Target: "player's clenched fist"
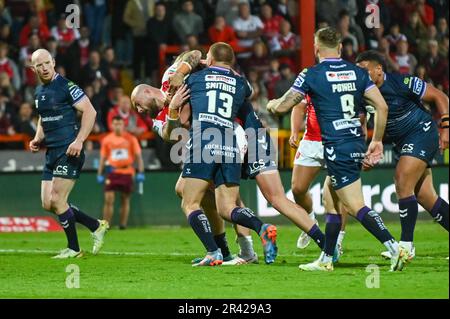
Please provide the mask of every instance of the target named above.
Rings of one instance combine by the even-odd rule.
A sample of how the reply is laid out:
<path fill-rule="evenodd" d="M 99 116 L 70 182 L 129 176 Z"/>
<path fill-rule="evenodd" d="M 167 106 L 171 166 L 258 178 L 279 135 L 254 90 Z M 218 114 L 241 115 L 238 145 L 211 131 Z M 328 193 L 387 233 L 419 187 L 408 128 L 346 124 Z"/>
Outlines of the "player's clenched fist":
<path fill-rule="evenodd" d="M 41 141 L 37 139 L 34 139 L 30 141 L 29 146 L 30 150 L 33 152 L 37 152 L 41 149 L 40 148 Z"/>
<path fill-rule="evenodd" d="M 70 144 L 66 152 L 66 155 L 71 156 L 79 157 L 80 156 L 83 145 L 84 144 L 80 141 L 76 140 Z"/>

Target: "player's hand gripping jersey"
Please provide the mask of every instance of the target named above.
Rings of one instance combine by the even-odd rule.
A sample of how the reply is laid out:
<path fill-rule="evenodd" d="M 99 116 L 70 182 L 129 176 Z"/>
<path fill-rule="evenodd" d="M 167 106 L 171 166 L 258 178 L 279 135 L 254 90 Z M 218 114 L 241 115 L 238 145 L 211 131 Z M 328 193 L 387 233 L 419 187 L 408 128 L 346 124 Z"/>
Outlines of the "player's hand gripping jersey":
<path fill-rule="evenodd" d="M 386 138 L 394 143 L 394 148 L 397 158 L 402 155 L 414 156 L 430 164 L 439 148 L 439 135 L 437 125 L 433 120 L 431 115 L 424 107 L 421 100 L 426 91 L 426 83 L 419 78 L 397 74 L 392 74 L 386 73 L 384 81 L 380 89 L 380 91 L 389 107 L 388 112 L 388 118 L 386 128 Z"/>
<path fill-rule="evenodd" d="M 339 189 L 348 185 L 359 179 L 361 163 L 365 155 L 366 147 L 359 115 L 364 103 L 364 96 L 365 92 L 375 87 L 367 72 L 353 64 L 341 59 L 326 59 L 312 68 L 303 70 L 299 75 L 292 88 L 304 95 L 309 94 L 313 103 L 321 130 L 322 139 L 325 147 L 324 155 L 333 187 Z"/>

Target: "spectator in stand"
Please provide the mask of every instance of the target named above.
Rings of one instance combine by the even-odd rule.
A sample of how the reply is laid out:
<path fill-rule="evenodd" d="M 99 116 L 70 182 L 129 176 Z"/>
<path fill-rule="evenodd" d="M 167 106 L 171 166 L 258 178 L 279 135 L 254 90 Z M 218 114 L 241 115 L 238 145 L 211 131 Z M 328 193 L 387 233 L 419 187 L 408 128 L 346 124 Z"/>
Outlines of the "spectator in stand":
<path fill-rule="evenodd" d="M 437 36 L 437 31 L 436 26 L 430 24 L 427 28 L 427 32 L 425 36 L 422 38 L 418 40 L 418 46 L 416 52 L 416 54 L 419 60 L 423 60 L 426 56 L 428 53 L 428 45 L 430 40 L 434 40 L 438 41 Z"/>
<path fill-rule="evenodd" d="M 276 58 L 272 58 L 270 61 L 269 66 L 270 66 L 269 70 L 264 76 L 264 82 L 267 88 L 268 98 L 270 100 L 275 98 L 275 86 L 277 82 L 281 79 L 281 76 L 279 71 L 280 65 L 279 60 Z"/>
<path fill-rule="evenodd" d="M 349 39 L 353 44 L 353 50 L 356 52 L 360 51 L 359 50 L 359 45 L 357 37 L 351 32 L 350 27 L 350 16 L 346 10 L 342 10 L 339 15 L 338 25 L 337 30 L 341 33 L 342 41 Z"/>
<path fill-rule="evenodd" d="M 284 93 L 288 91 L 293 84 L 295 80 L 296 76 L 292 71 L 288 64 L 283 64 L 281 65 L 280 66 L 280 74 L 281 76 L 280 80 L 276 83 L 275 88 L 275 98 L 279 98 L 284 95 Z"/>
<path fill-rule="evenodd" d="M 15 98 L 15 94 L 16 92 L 7 73 L 5 72 L 0 72 L 0 89 L 3 95 L 7 97 L 12 100 Z"/>
<path fill-rule="evenodd" d="M 401 32 L 406 35 L 408 42 L 411 47 L 411 52 L 415 52 L 418 42 L 417 44 L 417 39 L 423 38 L 426 34 L 426 30 L 420 18 L 419 12 L 415 11 L 414 10 L 409 17 L 408 23 Z"/>
<path fill-rule="evenodd" d="M 280 16 L 292 23 L 294 21 L 293 20 L 289 12 L 288 1 L 289 0 L 277 0 L 272 2 L 274 2 L 273 8 L 274 6 L 275 10 L 275 14 Z"/>
<path fill-rule="evenodd" d="M 264 26 L 262 22 L 259 17 L 250 14 L 250 7 L 248 3 L 244 2 L 239 4 L 239 16 L 233 23 L 233 27 L 239 40 L 238 45 L 243 48 L 251 48 L 256 40 L 260 38 L 263 33 Z M 249 51 L 244 53 L 238 54 L 238 58 L 243 59 L 248 58 L 252 55 Z"/>
<path fill-rule="evenodd" d="M 102 61 L 101 62 L 103 65 L 103 69 L 108 70 L 108 72 L 111 76 L 111 80 L 114 82 L 119 82 L 120 80 L 120 69 L 116 62 L 115 57 L 115 52 L 112 46 L 106 47 L 103 51 Z"/>
<path fill-rule="evenodd" d="M 155 13 L 154 17 L 150 18 L 147 23 L 147 34 L 149 46 L 149 51 L 148 72 L 153 83 L 157 83 L 159 64 L 159 50 L 161 49 L 165 50 L 167 46 L 171 41 L 172 33 L 173 33 L 171 20 L 167 17 L 166 7 L 164 3 L 157 3 L 155 7 Z"/>
<path fill-rule="evenodd" d="M 264 26 L 263 33 L 264 38 L 268 41 L 270 41 L 274 38 L 278 37 L 280 33 L 280 26 L 281 22 L 283 19 L 281 16 L 277 15 L 273 15 L 273 10 L 271 6 L 267 3 L 261 6 L 261 19 L 263 23 Z"/>
<path fill-rule="evenodd" d="M 0 90 L 0 135 L 14 135 L 15 131 L 12 123 L 13 107 L 10 103 L 10 99 L 2 94 Z"/>
<path fill-rule="evenodd" d="M 342 5 L 339 0 L 316 0 L 316 9 L 317 21 L 326 21 L 329 26 L 336 27 L 338 24 L 340 17 L 336 14 L 345 9 Z"/>
<path fill-rule="evenodd" d="M 439 52 L 440 55 L 448 58 L 449 48 L 449 36 L 446 36 L 442 42 L 441 40 Z"/>
<path fill-rule="evenodd" d="M 21 80 L 18 67 L 16 63 L 11 59 L 8 57 L 9 49 L 9 45 L 6 43 L 0 42 L 0 73 L 1 73 L 5 72 L 8 76 L 11 83 L 15 91 L 19 90 L 21 86 Z"/>
<path fill-rule="evenodd" d="M 449 36 L 449 33 L 448 22 L 445 18 L 441 18 L 438 20 L 437 29 L 437 37 L 439 41 L 442 41 L 444 38 Z"/>
<path fill-rule="evenodd" d="M 342 58 L 347 61 L 354 63 L 355 63 L 357 55 L 357 54 L 354 50 L 353 44 L 351 40 L 349 39 L 344 39 L 346 40 L 342 41 Z"/>
<path fill-rule="evenodd" d="M 449 19 L 449 1 L 447 0 L 428 0 L 428 4 L 432 6 L 434 13 L 435 21 L 440 19 L 441 18 Z"/>
<path fill-rule="evenodd" d="M 190 35 L 200 36 L 204 32 L 203 20 L 200 15 L 194 12 L 194 3 L 190 0 L 184 0 L 182 3 L 182 11 L 174 17 L 173 23 L 173 27 L 178 39 L 182 44 L 186 44 L 187 36 Z"/>
<path fill-rule="evenodd" d="M 251 69 L 248 74 L 248 80 L 252 87 L 253 91 L 250 100 L 254 110 L 260 119 L 264 127 L 271 127 L 273 128 L 278 126 L 277 120 L 267 111 L 266 106 L 268 102 L 267 91 L 262 80 L 260 79 L 260 75 L 258 71 L 254 69 Z"/>
<path fill-rule="evenodd" d="M 431 6 L 426 3 L 426 0 L 416 0 L 416 9 L 420 15 L 420 17 L 424 25 L 428 26 L 434 24 L 434 10 Z"/>
<path fill-rule="evenodd" d="M 80 38 L 72 43 L 67 50 L 66 55 L 65 53 L 66 61 L 65 65 L 68 74 L 68 78 L 72 79 L 76 83 L 81 83 L 81 74 L 80 70 L 82 70 L 84 66 L 86 66 L 89 60 L 90 53 L 93 47 L 89 37 L 89 29 L 86 27 L 82 27 L 80 30 Z"/>
<path fill-rule="evenodd" d="M 95 125 L 94 123 L 93 133 L 97 134 L 106 131 L 106 127 L 102 121 L 103 116 L 101 107 L 104 102 L 104 94 L 99 94 L 100 92 L 95 90 L 93 85 L 86 85 L 83 90 L 87 96 L 89 98 L 97 113 L 96 120 Z"/>
<path fill-rule="evenodd" d="M 20 59 L 24 83 L 27 86 L 33 87 L 37 85 L 37 81 L 34 71 L 29 67 L 31 64 L 31 56 L 33 52 L 41 47 L 41 44 L 39 36 L 37 34 L 31 33 L 28 39 L 28 46 L 23 46 L 20 51 L 19 59 Z"/>
<path fill-rule="evenodd" d="M 113 128 L 112 124 L 114 117 L 119 116 L 124 120 L 125 126 L 127 131 L 132 134 L 138 136 L 145 132 L 147 132 L 148 128 L 146 123 L 131 107 L 131 101 L 128 96 L 124 95 L 119 100 L 118 105 L 109 111 L 108 116 L 108 129 L 112 132 Z"/>
<path fill-rule="evenodd" d="M 3 24 L 3 26 L 0 22 L 0 42 L 4 42 L 10 44 L 14 43 L 13 42 L 13 38 L 11 32 L 11 26 L 7 24 Z"/>
<path fill-rule="evenodd" d="M 142 69 L 142 62 L 148 63 L 148 59 L 146 57 L 148 54 L 149 47 L 146 40 L 146 34 L 147 30 L 146 28 L 148 19 L 153 16 L 154 0 L 128 0 L 123 17 L 124 23 L 128 25 L 131 29 L 133 34 L 133 57 L 132 61 L 133 65 L 133 71 L 134 79 L 141 82 L 143 78 Z M 149 69 L 146 65 L 145 70 Z"/>
<path fill-rule="evenodd" d="M 64 54 L 69 46 L 76 40 L 80 38 L 80 34 L 77 28 L 68 28 L 66 24 L 66 15 L 61 15 L 57 21 L 57 25 L 51 28 L 51 34 L 54 39 L 58 42 L 58 47 L 59 53 Z"/>
<path fill-rule="evenodd" d="M 391 52 L 395 52 L 397 45 L 397 43 L 401 40 L 407 40 L 407 37 L 403 34 L 400 31 L 400 27 L 398 23 L 394 23 L 390 28 L 390 31 L 386 38 L 389 42 Z"/>
<path fill-rule="evenodd" d="M 206 57 L 206 53 L 203 47 L 200 45 L 198 37 L 195 35 L 187 35 L 186 40 L 186 44 L 182 46 L 182 51 L 188 51 L 197 50 L 201 52 L 203 57 Z"/>
<path fill-rule="evenodd" d="M 83 8 L 83 12 L 85 17 L 85 21 L 87 26 L 91 31 L 91 40 L 94 45 L 97 46 L 100 44 L 101 36 L 103 31 L 104 23 L 105 18 L 107 13 L 107 6 L 105 0 L 96 0 L 94 1 L 85 1 Z"/>
<path fill-rule="evenodd" d="M 223 42 L 227 43 L 234 48 L 238 47 L 237 46 L 237 40 L 236 35 L 232 27 L 226 24 L 225 18 L 222 16 L 216 16 L 214 23 L 208 30 L 209 41 L 212 43 L 219 42 Z"/>
<path fill-rule="evenodd" d="M 27 134 L 28 136 L 33 137 L 35 136 L 37 125 L 37 119 L 33 115 L 33 109 L 30 103 L 24 102 L 20 104 L 18 115 L 14 122 L 14 128 L 17 133 Z"/>
<path fill-rule="evenodd" d="M 239 3 L 245 2 L 249 3 L 248 2 L 247 0 L 218 0 L 216 6 L 215 16 L 222 16 L 225 18 L 226 22 L 228 25 L 232 25 L 235 20 L 239 17 Z"/>
<path fill-rule="evenodd" d="M 28 42 L 29 36 L 32 34 L 37 34 L 39 38 L 42 43 L 45 43 L 50 36 L 50 32 L 47 26 L 40 21 L 40 17 L 36 15 L 34 15 L 30 17 L 29 21 L 22 29 L 20 33 L 19 44 L 22 47 L 26 46 Z"/>
<path fill-rule="evenodd" d="M 1 28 L 6 25 L 9 26 L 11 26 L 13 22 L 10 12 L 8 7 L 5 7 L 5 2 L 4 0 L 0 0 L 0 28 Z"/>
<path fill-rule="evenodd" d="M 85 86 L 93 82 L 94 80 L 99 79 L 101 82 L 102 86 L 106 86 L 112 82 L 112 77 L 108 69 L 107 70 L 103 64 L 102 66 L 100 54 L 97 50 L 90 51 L 89 62 L 81 69 L 81 86 Z"/>
<path fill-rule="evenodd" d="M 366 35 L 366 37 L 365 41 L 367 45 L 367 49 L 370 50 L 378 50 L 380 42 L 383 37 L 384 31 L 384 26 L 381 22 L 379 28 L 371 28 Z"/>
<path fill-rule="evenodd" d="M 107 89 L 102 90 L 101 86 L 93 85 L 94 90 L 94 94 L 101 96 L 106 98 L 101 100 L 100 109 L 101 118 L 101 122 L 106 130 L 108 127 L 108 121 L 107 117 L 109 113 L 109 111 L 118 105 L 120 98 L 124 95 L 124 91 L 122 87 L 117 83 L 115 83 Z"/>
<path fill-rule="evenodd" d="M 245 61 L 245 68 L 247 71 L 251 69 L 255 71 L 259 74 L 264 74 L 270 70 L 269 61 L 268 50 L 266 46 L 263 41 L 256 41 L 253 46 L 252 54 L 250 58 Z"/>
<path fill-rule="evenodd" d="M 443 89 L 448 95 L 449 87 L 449 66 L 447 58 L 439 55 L 439 46 L 437 40 L 429 40 L 429 53 L 424 62 L 427 73 L 433 82 L 437 87 Z"/>
<path fill-rule="evenodd" d="M 395 54 L 392 54 L 391 63 L 394 71 L 406 75 L 415 73 L 415 69 L 417 65 L 417 60 L 413 54 L 409 53 L 409 46 L 407 40 L 400 40 L 397 44 L 397 49 Z"/>
<path fill-rule="evenodd" d="M 296 70 L 296 56 L 298 44 L 298 39 L 296 35 L 291 32 L 291 25 L 288 21 L 283 19 L 280 26 L 280 33 L 278 37 L 274 38 L 271 42 L 271 51 L 274 56 L 279 57 L 280 63 L 289 64 L 292 70 Z"/>

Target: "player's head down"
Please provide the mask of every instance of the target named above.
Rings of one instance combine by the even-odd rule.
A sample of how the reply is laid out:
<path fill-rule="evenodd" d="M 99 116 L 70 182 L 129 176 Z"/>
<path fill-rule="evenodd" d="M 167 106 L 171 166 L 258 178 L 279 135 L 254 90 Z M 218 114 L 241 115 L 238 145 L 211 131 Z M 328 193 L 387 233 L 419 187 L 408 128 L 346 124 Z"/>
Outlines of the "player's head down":
<path fill-rule="evenodd" d="M 31 57 L 31 66 L 33 70 L 38 76 L 41 82 L 46 83 L 50 82 L 55 74 L 55 59 L 51 56 L 50 52 L 44 49 L 38 49 L 34 51 Z"/>
<path fill-rule="evenodd" d="M 314 46 L 315 56 L 319 58 L 319 59 L 329 57 L 340 57 L 342 48 L 341 40 L 341 36 L 339 32 L 335 29 L 330 27 L 326 27 L 318 30 L 315 34 Z"/>
<path fill-rule="evenodd" d="M 233 48 L 229 44 L 222 42 L 219 42 L 212 44 L 207 54 L 207 65 L 210 66 L 216 64 L 223 64 L 230 67 L 234 66 L 235 60 L 235 56 Z"/>
<path fill-rule="evenodd" d="M 380 80 L 383 79 L 386 68 L 386 62 L 383 56 L 378 52 L 373 50 L 369 50 L 358 55 L 356 61 L 357 65 L 367 70 L 372 80 L 376 84 L 380 83 Z"/>
<path fill-rule="evenodd" d="M 134 88 L 131 94 L 131 101 L 132 105 L 139 113 L 148 112 L 155 114 L 163 108 L 166 97 L 162 91 L 147 84 L 140 84 Z"/>

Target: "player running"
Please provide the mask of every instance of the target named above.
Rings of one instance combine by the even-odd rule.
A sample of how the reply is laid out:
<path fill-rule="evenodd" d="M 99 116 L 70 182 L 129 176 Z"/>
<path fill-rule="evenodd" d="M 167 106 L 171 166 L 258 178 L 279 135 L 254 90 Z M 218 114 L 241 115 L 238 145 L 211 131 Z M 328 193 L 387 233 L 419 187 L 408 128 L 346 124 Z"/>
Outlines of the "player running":
<path fill-rule="evenodd" d="M 368 51 L 360 54 L 357 58 L 358 65 L 368 70 L 371 78 L 377 86 L 389 106 L 389 110 L 386 131 L 386 139 L 392 142 L 396 156 L 396 170 L 394 178 L 399 207 L 401 226 L 401 237 L 400 246 L 405 249 L 410 260 L 415 256 L 415 249 L 413 245 L 413 236 L 418 213 L 418 203 L 424 207 L 430 214 L 444 229 L 449 230 L 449 206 L 447 202 L 437 195 L 432 178 L 431 162 L 439 149 L 443 151 L 449 147 L 449 99 L 444 93 L 437 89 L 433 85 L 415 77 L 389 73 L 385 73 L 386 67 L 384 58 L 378 53 L 374 51 Z M 423 102 L 435 104 L 441 115 L 441 133 L 433 120 L 429 111 L 424 107 Z M 383 256 L 390 257 L 390 251 L 382 253 Z"/>
<path fill-rule="evenodd" d="M 30 144 L 30 151 L 37 152 L 44 143 L 47 148 L 44 168 L 41 185 L 41 195 L 42 205 L 44 209 L 57 215 L 64 230 L 68 241 L 68 247 L 52 258 L 58 259 L 77 258 L 84 255 L 80 248 L 76 228 L 76 222 L 83 224 L 91 231 L 94 242 L 92 253 L 97 254 L 102 246 L 105 234 L 109 227 L 108 222 L 95 219 L 85 214 L 78 208 L 68 203 L 68 198 L 76 180 L 80 175 L 84 160 L 83 143 L 90 133 L 95 122 L 96 112 L 87 96 L 76 84 L 66 79 L 59 74 L 55 72 L 55 61 L 47 50 L 39 49 L 33 52 L 31 59 L 32 68 L 43 84 L 36 88 L 35 97 L 35 102 L 39 117 L 36 134 Z M 78 127 L 77 118 L 77 111 L 82 112 L 81 127 Z"/>
<path fill-rule="evenodd" d="M 300 265 L 300 269 L 308 271 L 333 271 L 332 255 L 335 249 L 342 222 L 337 210 L 339 200 L 345 205 L 351 215 L 357 218 L 366 229 L 388 248 L 392 255 L 391 262 L 391 271 L 402 270 L 407 258 L 407 253 L 394 239 L 377 213 L 365 205 L 361 186 L 360 173 L 362 162 L 365 156 L 374 163 L 381 159 L 383 151 L 382 141 L 387 115 L 387 106 L 378 89 L 370 79 L 366 71 L 340 58 L 341 48 L 341 40 L 337 31 L 331 28 L 322 28 L 315 34 L 315 54 L 321 63 L 309 69 L 305 69 L 300 73 L 293 86 L 283 97 L 270 101 L 267 107 L 269 111 L 283 114 L 302 101 L 306 94 L 310 95 L 314 104 L 320 125 L 324 145 L 328 176 L 324 187 L 328 187 L 334 201 L 334 212 L 328 212 L 326 216 L 325 246 L 319 259 L 310 264 Z M 364 99 L 376 109 L 374 136 L 366 154 L 365 142 L 358 113 Z"/>
<path fill-rule="evenodd" d="M 201 207 L 201 201 L 211 182 L 214 181 L 217 210 L 223 219 L 251 229 L 258 233 L 263 244 L 265 259 L 266 264 L 274 263 L 277 253 L 276 241 L 277 231 L 275 225 L 265 224 L 248 208 L 237 206 L 241 171 L 241 163 L 233 128 L 237 113 L 251 93 L 251 88 L 247 81 L 233 72 L 231 68 L 235 60 L 233 49 L 227 43 L 215 43 L 210 47 L 207 57 L 208 68 L 190 75 L 186 82 L 190 92 L 190 101 L 192 116 L 192 126 L 190 130 L 190 140 L 186 146 L 188 150 L 183 169 L 183 176 L 185 180 L 183 191 L 182 208 L 187 217 L 192 228 L 207 250 L 207 256 L 196 266 L 212 266 L 222 264 L 223 257 L 213 238 L 209 222 Z"/>
<path fill-rule="evenodd" d="M 291 134 L 289 142 L 292 147 L 297 149 L 294 161 L 294 165 L 291 184 L 292 184 L 292 190 L 295 202 L 306 210 L 313 221 L 318 224 L 313 209 L 313 204 L 309 189 L 312 183 L 318 175 L 321 169 L 325 168 L 324 151 L 320 128 L 312 101 L 309 95 L 306 95 L 302 102 L 294 107 L 291 114 Z M 309 245 L 311 237 L 306 232 L 302 232 L 297 241 L 297 248 L 304 249 Z M 337 242 L 337 248 L 340 255 L 343 253 L 342 246 L 342 242 L 345 235 L 345 229 L 344 229 L 346 214 L 342 214 L 342 228 L 339 234 Z M 329 195 L 331 195 L 326 188 L 323 194 L 323 203 L 326 211 L 333 210 L 333 202 Z M 298 143 L 300 132 L 304 122 L 304 114 L 306 114 L 306 128 L 302 140 Z"/>

